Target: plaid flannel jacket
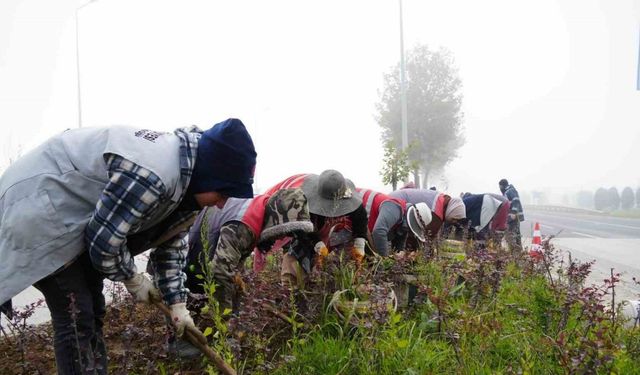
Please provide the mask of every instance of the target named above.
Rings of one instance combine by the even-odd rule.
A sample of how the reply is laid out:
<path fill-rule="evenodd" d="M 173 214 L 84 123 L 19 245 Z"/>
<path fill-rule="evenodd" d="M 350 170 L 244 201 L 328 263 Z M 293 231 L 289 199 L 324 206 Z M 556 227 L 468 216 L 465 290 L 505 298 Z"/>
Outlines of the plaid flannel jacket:
<path fill-rule="evenodd" d="M 85 239 L 94 267 L 109 279 L 115 281 L 130 279 L 138 270 L 127 247 L 126 237 L 134 232 L 148 218 L 155 214 L 161 203 L 169 199 L 166 188 L 158 176 L 148 170 L 117 155 L 111 154 L 107 157 L 107 166 L 110 179 L 101 196 L 94 213 L 85 230 Z M 186 277 L 183 271 L 186 261 L 188 249 L 185 238 L 187 229 L 151 251 L 150 259 L 156 276 L 155 281 L 165 301 L 169 305 L 186 301 L 188 291 L 184 285 Z M 174 132 L 181 140 L 180 153 L 181 181 L 184 194 L 187 190 L 197 155 L 197 144 L 201 131 L 195 127 L 179 129 Z M 197 212 L 185 211 L 170 215 L 171 227 L 177 226 L 193 217 Z M 169 208 L 172 212 L 177 208 L 179 202 Z"/>

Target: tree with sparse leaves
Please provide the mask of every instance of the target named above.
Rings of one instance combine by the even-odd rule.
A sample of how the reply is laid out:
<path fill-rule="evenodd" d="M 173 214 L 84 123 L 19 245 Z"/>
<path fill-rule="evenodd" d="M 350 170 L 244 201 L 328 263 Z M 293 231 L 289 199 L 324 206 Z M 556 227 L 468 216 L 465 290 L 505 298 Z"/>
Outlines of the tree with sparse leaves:
<path fill-rule="evenodd" d="M 609 196 L 608 191 L 604 188 L 598 188 L 594 196 L 594 208 L 597 210 L 601 211 L 605 209 L 609 206 Z"/>
<path fill-rule="evenodd" d="M 609 198 L 608 197 L 609 208 L 612 210 L 618 210 L 620 207 L 620 196 L 616 187 L 612 187 L 608 190 L 608 194 Z"/>
<path fill-rule="evenodd" d="M 621 194 L 620 201 L 621 208 L 625 210 L 628 210 L 634 207 L 635 200 L 635 196 L 633 190 L 629 187 L 625 187 L 622 192 Z"/>
<path fill-rule="evenodd" d="M 424 179 L 422 186 L 426 186 L 430 174 L 441 170 L 457 156 L 458 149 L 464 144 L 462 129 L 463 114 L 461 110 L 462 99 L 461 82 L 451 53 L 445 49 L 431 50 L 425 45 L 418 45 L 407 53 L 406 65 L 407 127 L 409 143 L 416 144 L 409 152 L 409 160 L 416 162 L 413 169 L 415 185 L 420 188 L 420 174 Z M 380 100 L 377 104 L 377 122 L 383 129 L 383 143 L 393 142 L 399 148 L 401 144 L 401 104 L 400 63 L 384 76 L 384 87 L 380 95 Z"/>
<path fill-rule="evenodd" d="M 409 174 L 412 168 L 408 158 L 408 150 L 402 150 L 397 147 L 391 142 L 387 142 L 385 145 L 385 149 L 383 163 L 383 167 L 380 173 L 384 184 L 391 184 L 394 191 L 397 189 L 398 182 L 403 181 Z"/>
<path fill-rule="evenodd" d="M 577 205 L 580 207 L 589 209 L 593 207 L 594 201 L 594 196 L 593 192 L 584 190 L 577 193 Z"/>

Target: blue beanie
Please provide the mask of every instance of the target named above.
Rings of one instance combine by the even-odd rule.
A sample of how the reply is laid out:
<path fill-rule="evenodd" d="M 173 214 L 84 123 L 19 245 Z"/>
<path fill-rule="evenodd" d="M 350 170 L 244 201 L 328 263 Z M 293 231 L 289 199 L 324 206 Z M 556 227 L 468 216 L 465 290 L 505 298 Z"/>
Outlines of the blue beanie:
<path fill-rule="evenodd" d="M 257 155 L 251 137 L 241 120 L 232 118 L 217 124 L 203 133 L 198 143 L 197 157 L 189 189 L 191 193 L 218 192 L 230 197 L 245 198 L 253 198 L 253 192 L 252 187 Z"/>

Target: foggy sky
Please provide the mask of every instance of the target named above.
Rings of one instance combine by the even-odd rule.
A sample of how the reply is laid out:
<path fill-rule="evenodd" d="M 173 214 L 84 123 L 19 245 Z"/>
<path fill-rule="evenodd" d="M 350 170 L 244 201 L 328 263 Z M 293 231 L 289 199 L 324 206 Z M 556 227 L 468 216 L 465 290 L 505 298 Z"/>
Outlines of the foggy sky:
<path fill-rule="evenodd" d="M 252 134 L 258 151 L 257 186 L 261 191 L 290 174 L 337 168 L 359 185 L 386 191 L 379 178 L 382 154 L 380 130 L 373 117 L 383 75 L 399 60 L 398 1 L 148 1 L 100 0 L 80 10 L 80 56 L 84 126 L 125 124 L 163 130 L 194 124 L 206 128 L 228 117 L 242 118 Z M 496 190 L 499 178 L 507 177 L 522 190 L 544 188 L 556 191 L 640 184 L 640 134 L 636 80 L 640 26 L 640 6 L 633 0 L 517 1 L 435 1 L 404 0 L 405 48 L 424 42 L 435 48 L 444 46 L 453 52 L 463 85 L 466 144 L 444 175 L 433 183 L 452 192 Z M 61 130 L 78 126 L 74 11 L 84 1 L 2 0 L 0 8 L 0 166 L 22 145 L 26 150 Z"/>

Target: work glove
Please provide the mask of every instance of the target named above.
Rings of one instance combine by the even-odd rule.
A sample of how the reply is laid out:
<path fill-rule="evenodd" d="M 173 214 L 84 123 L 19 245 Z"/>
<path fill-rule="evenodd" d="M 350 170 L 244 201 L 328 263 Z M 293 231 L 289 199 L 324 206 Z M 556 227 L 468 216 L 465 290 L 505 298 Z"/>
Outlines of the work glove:
<path fill-rule="evenodd" d="M 327 247 L 323 241 L 319 241 L 314 245 L 314 250 L 316 254 L 316 265 L 318 266 L 322 266 L 324 261 L 324 258 L 328 255 L 329 251 Z"/>
<path fill-rule="evenodd" d="M 361 263 L 365 255 L 365 239 L 363 238 L 357 238 L 354 240 L 354 244 L 351 251 L 351 255 L 352 257 L 358 264 Z"/>
<path fill-rule="evenodd" d="M 188 309 L 186 307 L 186 303 L 178 303 L 170 306 L 171 318 L 172 323 L 175 327 L 177 336 L 180 337 L 184 334 L 185 328 L 197 329 Z"/>
<path fill-rule="evenodd" d="M 131 279 L 125 280 L 123 282 L 128 291 L 134 296 L 137 301 L 143 303 L 150 304 L 156 301 L 160 301 L 161 299 L 158 289 L 154 286 L 152 281 L 141 273 L 136 273 Z"/>
<path fill-rule="evenodd" d="M 325 257 L 328 255 L 328 251 L 329 252 L 327 247 L 323 241 L 319 241 L 315 244 L 314 249 L 314 251 L 319 255 L 323 257 Z"/>

